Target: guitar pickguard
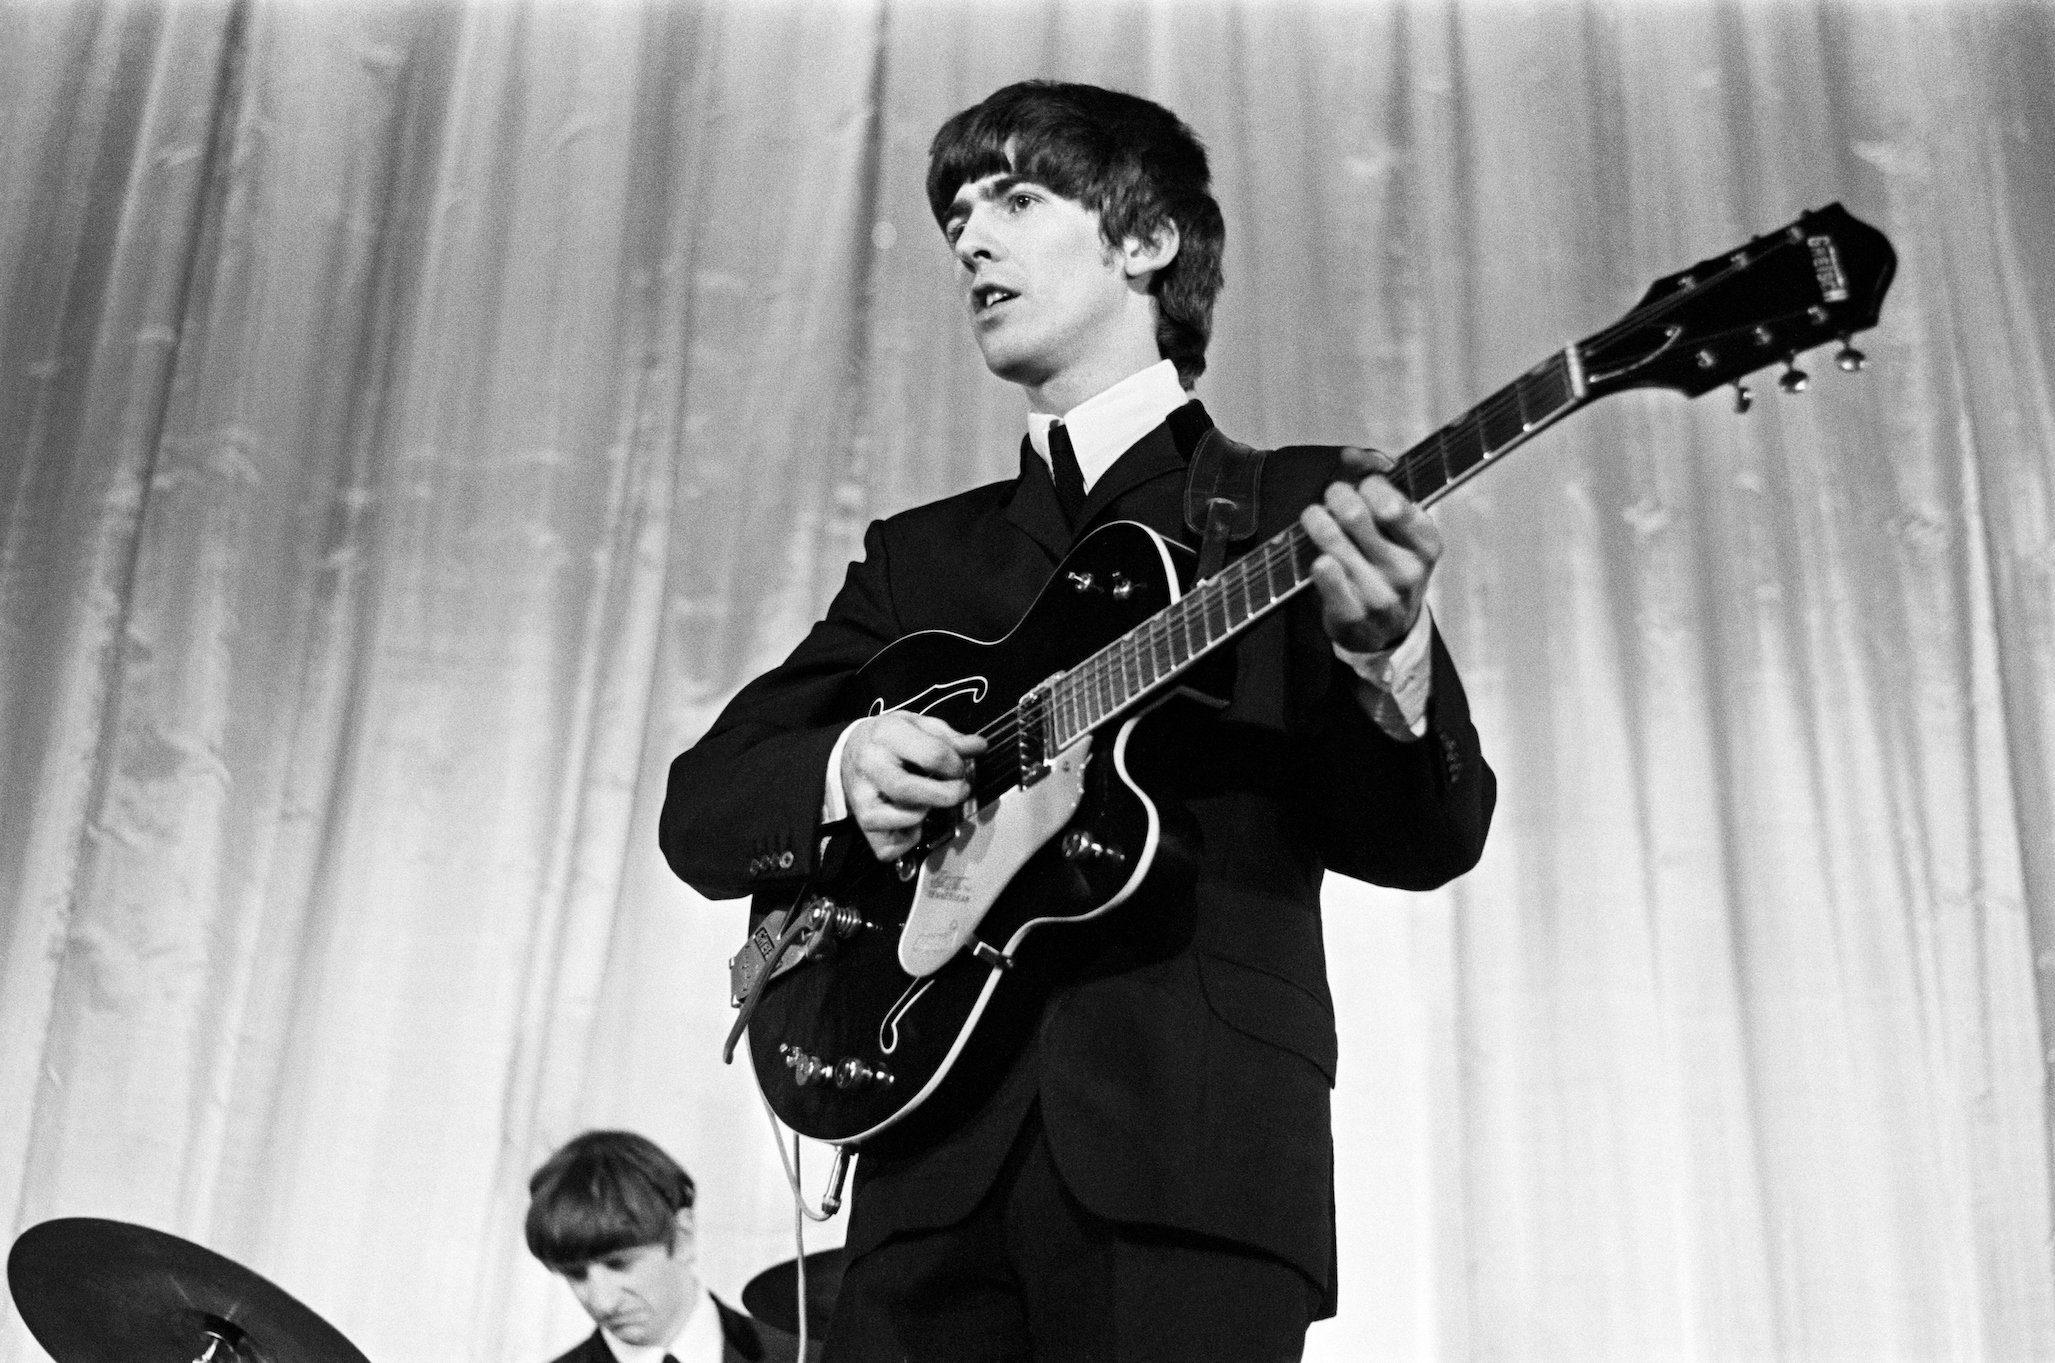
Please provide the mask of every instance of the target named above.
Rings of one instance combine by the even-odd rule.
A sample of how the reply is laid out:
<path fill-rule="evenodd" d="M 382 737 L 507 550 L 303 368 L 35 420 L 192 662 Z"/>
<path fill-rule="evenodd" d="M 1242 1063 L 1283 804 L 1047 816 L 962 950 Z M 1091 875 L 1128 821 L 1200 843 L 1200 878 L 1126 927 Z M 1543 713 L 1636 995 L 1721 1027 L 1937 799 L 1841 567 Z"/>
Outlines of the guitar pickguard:
<path fill-rule="evenodd" d="M 912 904 L 900 938 L 898 957 L 901 967 L 916 979 L 934 973 L 963 948 L 1019 868 L 1069 821 L 1083 798 L 1085 773 L 1093 742 L 1088 734 L 1060 753 L 1041 781 L 1015 789 L 971 817 L 958 835 L 932 852 L 922 864 Z"/>

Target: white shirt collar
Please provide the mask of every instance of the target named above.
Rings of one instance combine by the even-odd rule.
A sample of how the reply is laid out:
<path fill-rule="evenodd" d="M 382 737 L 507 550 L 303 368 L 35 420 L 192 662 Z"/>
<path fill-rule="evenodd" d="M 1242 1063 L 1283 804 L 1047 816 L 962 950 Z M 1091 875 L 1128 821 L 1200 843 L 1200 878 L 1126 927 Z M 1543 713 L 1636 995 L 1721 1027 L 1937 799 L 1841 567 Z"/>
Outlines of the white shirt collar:
<path fill-rule="evenodd" d="M 702 1283 L 691 1309 L 673 1337 L 663 1344 L 637 1345 L 624 1342 L 602 1328 L 600 1334 L 617 1363 L 661 1363 L 667 1354 L 681 1363 L 721 1363 L 725 1341 L 718 1308 Z"/>
<path fill-rule="evenodd" d="M 1191 398 L 1180 383 L 1174 363 L 1166 358 L 1136 373 L 1093 396 L 1060 417 L 1068 430 L 1087 490 L 1131 446 Z M 1028 414 L 1029 442 L 1046 463 L 1049 459 L 1048 429 L 1059 417 L 1045 412 Z"/>

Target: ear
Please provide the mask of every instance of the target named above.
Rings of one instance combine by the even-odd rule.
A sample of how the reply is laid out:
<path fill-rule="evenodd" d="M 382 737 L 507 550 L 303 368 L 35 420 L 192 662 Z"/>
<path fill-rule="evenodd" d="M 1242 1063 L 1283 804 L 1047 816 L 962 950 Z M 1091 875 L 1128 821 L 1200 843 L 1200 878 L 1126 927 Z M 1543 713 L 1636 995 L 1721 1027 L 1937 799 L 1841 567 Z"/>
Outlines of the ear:
<path fill-rule="evenodd" d="M 1125 240 L 1120 251 L 1124 273 L 1131 279 L 1141 278 L 1167 267 L 1177 255 L 1181 240 L 1176 223 L 1168 218 L 1147 238 L 1130 237 Z"/>

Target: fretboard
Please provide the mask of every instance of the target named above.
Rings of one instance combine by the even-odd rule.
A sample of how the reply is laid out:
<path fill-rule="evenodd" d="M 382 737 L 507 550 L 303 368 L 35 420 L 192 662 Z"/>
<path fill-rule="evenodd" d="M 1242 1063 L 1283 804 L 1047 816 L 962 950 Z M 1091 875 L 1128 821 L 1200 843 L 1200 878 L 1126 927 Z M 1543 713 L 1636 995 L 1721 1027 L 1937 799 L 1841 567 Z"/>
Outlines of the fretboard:
<path fill-rule="evenodd" d="M 1320 552 L 1298 522 L 1245 553 L 1154 616 L 1057 678 L 1043 699 L 1046 751 L 1053 753 L 1120 714 L 1259 621 L 1309 584 L 1311 567 Z M 1576 346 L 1555 354 L 1404 453 L 1388 476 L 1414 503 L 1428 505 L 1502 455 L 1585 402 Z"/>

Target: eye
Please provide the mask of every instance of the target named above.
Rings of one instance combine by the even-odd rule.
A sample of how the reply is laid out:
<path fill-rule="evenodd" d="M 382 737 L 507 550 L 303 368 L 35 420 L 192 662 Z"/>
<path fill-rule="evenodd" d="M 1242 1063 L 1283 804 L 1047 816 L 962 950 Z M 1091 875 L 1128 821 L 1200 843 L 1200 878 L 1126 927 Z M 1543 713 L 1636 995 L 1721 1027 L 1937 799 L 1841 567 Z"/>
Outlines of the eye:
<path fill-rule="evenodd" d="M 1024 209 L 1035 202 L 1034 196 L 1029 192 L 1022 190 L 1017 190 L 1009 196 L 1009 206 L 1016 211 Z"/>

